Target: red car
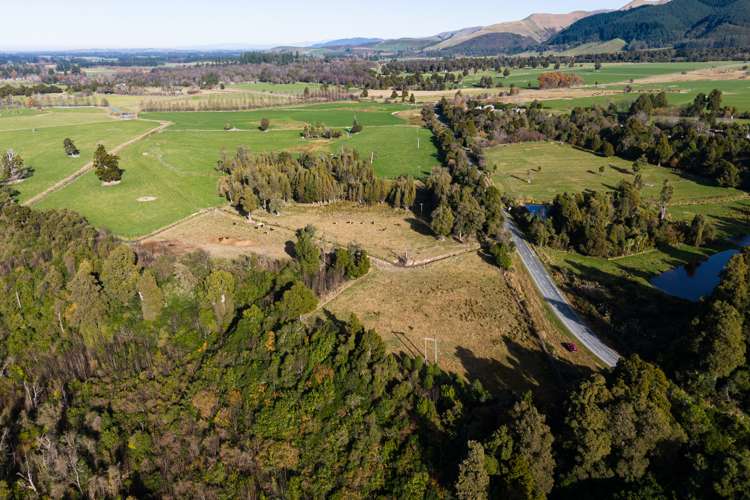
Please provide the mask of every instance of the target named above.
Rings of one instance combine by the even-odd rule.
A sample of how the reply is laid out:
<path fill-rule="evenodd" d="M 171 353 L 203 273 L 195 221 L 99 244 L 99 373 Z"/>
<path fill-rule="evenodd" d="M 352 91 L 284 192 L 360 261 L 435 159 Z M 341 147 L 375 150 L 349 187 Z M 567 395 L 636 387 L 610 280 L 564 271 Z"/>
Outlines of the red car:
<path fill-rule="evenodd" d="M 563 347 L 569 352 L 577 352 L 578 350 L 577 345 L 571 342 L 567 342 L 562 344 Z"/>

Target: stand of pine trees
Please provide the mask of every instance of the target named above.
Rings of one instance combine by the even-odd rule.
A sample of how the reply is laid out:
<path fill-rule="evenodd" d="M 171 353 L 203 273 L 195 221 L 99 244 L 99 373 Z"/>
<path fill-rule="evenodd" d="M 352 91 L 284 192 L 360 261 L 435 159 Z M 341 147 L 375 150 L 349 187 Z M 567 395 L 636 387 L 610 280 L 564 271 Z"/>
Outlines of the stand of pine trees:
<path fill-rule="evenodd" d="M 403 177 L 393 181 L 378 178 L 369 161 L 363 160 L 356 151 L 344 149 L 337 155 L 312 155 L 306 154 L 296 157 L 286 152 L 254 154 L 245 149 L 240 148 L 233 158 L 223 158 L 218 162 L 217 169 L 224 174 L 219 183 L 219 192 L 237 209 L 247 215 L 260 208 L 277 213 L 285 203 L 293 201 L 301 203 L 328 203 L 338 201 L 348 201 L 365 204 L 383 203 L 387 200 L 395 207 L 408 208 L 413 205 L 416 195 L 415 181 L 410 177 Z"/>

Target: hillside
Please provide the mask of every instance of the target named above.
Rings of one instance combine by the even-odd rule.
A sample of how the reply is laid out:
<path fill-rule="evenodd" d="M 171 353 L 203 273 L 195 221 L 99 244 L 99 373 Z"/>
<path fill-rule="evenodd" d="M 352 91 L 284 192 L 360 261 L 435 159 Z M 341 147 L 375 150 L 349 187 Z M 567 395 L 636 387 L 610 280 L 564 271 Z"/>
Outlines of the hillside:
<path fill-rule="evenodd" d="M 540 44 L 533 38 L 512 33 L 502 32 L 490 33 L 475 37 L 457 45 L 449 47 L 440 51 L 440 54 L 447 55 L 489 56 L 501 53 L 518 53 L 536 47 Z"/>
<path fill-rule="evenodd" d="M 578 21 L 551 39 L 548 44 L 552 46 L 575 46 L 585 43 L 605 41 L 620 38 L 628 42 L 641 42 L 650 47 L 657 47 L 684 44 L 703 46 L 731 46 L 746 45 L 750 40 L 750 0 L 674 0 L 666 4 L 640 7 L 595 15 Z"/>
<path fill-rule="evenodd" d="M 441 50 L 465 44 L 471 40 L 481 38 L 486 41 L 495 41 L 496 38 L 486 36 L 500 33 L 507 34 L 512 34 L 531 39 L 538 43 L 543 42 L 555 34 L 577 21 L 593 14 L 592 12 L 582 11 L 576 11 L 565 14 L 533 14 L 522 20 L 495 24 L 470 33 L 460 33 L 430 48 L 430 50 Z M 466 46 L 477 47 L 477 42 Z"/>
<path fill-rule="evenodd" d="M 330 48 L 372 45 L 383 41 L 381 38 L 350 38 L 348 39 L 338 39 L 312 45 L 310 48 Z"/>
<path fill-rule="evenodd" d="M 618 10 L 624 11 L 629 10 L 636 8 L 645 6 L 649 6 L 662 5 L 667 3 L 671 0 L 633 0 Z"/>

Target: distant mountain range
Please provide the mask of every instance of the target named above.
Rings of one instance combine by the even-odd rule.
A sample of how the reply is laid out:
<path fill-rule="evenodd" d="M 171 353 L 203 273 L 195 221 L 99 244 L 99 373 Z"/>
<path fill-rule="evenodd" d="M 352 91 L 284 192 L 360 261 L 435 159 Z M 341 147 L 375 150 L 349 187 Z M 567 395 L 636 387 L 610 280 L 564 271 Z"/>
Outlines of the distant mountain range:
<path fill-rule="evenodd" d="M 339 52 L 434 55 L 486 55 L 509 54 L 533 50 L 587 49 L 594 52 L 604 47 L 621 47 L 627 44 L 642 47 L 661 47 L 688 44 L 713 47 L 722 46 L 750 45 L 750 0 L 634 0 L 615 11 L 577 11 L 564 14 L 535 13 L 522 20 L 468 28 L 442 33 L 429 37 L 392 39 L 370 38 L 354 38 L 334 40 L 305 47 L 281 47 L 273 50 L 323 54 Z"/>
<path fill-rule="evenodd" d="M 537 46 L 576 21 L 598 12 L 577 11 L 565 14 L 533 14 L 522 20 L 485 26 L 472 27 L 438 34 L 430 37 L 393 39 L 367 38 L 354 38 L 333 40 L 304 47 L 279 47 L 274 50 L 281 51 L 297 50 L 304 52 L 338 51 L 409 52 L 442 52 L 447 55 L 453 53 L 488 52 L 512 52 Z"/>

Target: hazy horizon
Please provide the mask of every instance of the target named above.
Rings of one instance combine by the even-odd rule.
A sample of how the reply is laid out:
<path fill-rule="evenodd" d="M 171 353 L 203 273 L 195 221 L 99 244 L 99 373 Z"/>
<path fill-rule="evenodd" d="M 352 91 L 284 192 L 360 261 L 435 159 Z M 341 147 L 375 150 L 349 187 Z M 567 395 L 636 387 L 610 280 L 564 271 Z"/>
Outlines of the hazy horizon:
<path fill-rule="evenodd" d="M 170 49 L 267 48 L 280 45 L 307 44 L 342 38 L 363 37 L 393 38 L 430 36 L 440 32 L 521 19 L 533 13 L 565 13 L 576 10 L 612 9 L 622 7 L 628 0 L 565 0 L 554 2 L 547 0 L 531 0 L 521 3 L 484 0 L 467 0 L 456 10 L 455 3 L 444 0 L 415 0 L 406 5 L 394 0 L 386 0 L 364 12 L 362 7 L 323 0 L 312 6 L 300 0 L 284 0 L 271 4 L 254 1 L 216 0 L 207 5 L 197 0 L 150 2 L 135 0 L 126 3 L 85 0 L 71 0 L 64 3 L 54 0 L 31 0 L 4 6 L 4 16 L 8 19 L 27 19 L 30 6 L 34 14 L 29 22 L 7 24 L 0 33 L 0 51 L 127 49 Z"/>

